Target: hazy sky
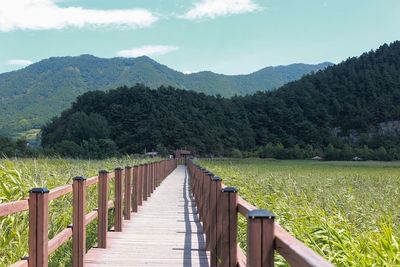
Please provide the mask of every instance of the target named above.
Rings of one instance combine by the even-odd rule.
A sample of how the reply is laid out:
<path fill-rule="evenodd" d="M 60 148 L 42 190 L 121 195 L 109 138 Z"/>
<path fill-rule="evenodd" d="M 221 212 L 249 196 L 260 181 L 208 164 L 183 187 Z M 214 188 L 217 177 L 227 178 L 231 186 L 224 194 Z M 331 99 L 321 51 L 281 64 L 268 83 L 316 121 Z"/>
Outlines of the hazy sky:
<path fill-rule="evenodd" d="M 337 63 L 347 58 L 378 47 L 384 43 L 400 39 L 400 0 L 201 0 L 0 0 L 0 72 L 14 70 L 36 61 L 53 56 L 73 56 L 83 54 L 92 54 L 99 57 L 134 56 L 145 54 L 168 66 L 181 71 L 190 72 L 205 70 L 228 74 L 249 73 L 269 65 L 281 65 L 299 62 L 308 63 L 316 63 L 327 61 Z"/>

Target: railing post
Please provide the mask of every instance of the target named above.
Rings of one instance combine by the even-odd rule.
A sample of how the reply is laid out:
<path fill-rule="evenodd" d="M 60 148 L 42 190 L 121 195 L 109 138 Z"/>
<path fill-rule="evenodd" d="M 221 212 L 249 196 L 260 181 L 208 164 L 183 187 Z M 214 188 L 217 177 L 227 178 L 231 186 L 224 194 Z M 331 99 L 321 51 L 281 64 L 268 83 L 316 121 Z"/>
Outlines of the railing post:
<path fill-rule="evenodd" d="M 138 166 L 134 166 L 133 168 L 132 175 L 133 195 L 132 193 L 132 212 L 137 212 L 138 210 L 138 205 L 139 189 L 138 170 L 139 167 Z"/>
<path fill-rule="evenodd" d="M 161 172 L 161 166 L 162 162 L 158 162 L 157 167 L 158 184 L 158 186 L 160 185 L 162 181 Z"/>
<path fill-rule="evenodd" d="M 199 209 L 199 204 L 198 187 L 199 171 L 201 170 L 197 169 L 194 175 L 193 180 L 193 193 L 197 209 L 198 211 Z"/>
<path fill-rule="evenodd" d="M 132 201 L 131 196 L 132 188 L 131 183 L 132 179 L 132 167 L 130 166 L 126 166 L 125 169 L 125 173 L 124 194 L 125 192 L 124 201 L 125 204 L 124 209 L 124 219 L 126 220 L 130 220 L 131 218 L 131 211 Z"/>
<path fill-rule="evenodd" d="M 148 197 L 150 197 L 152 193 L 152 178 L 151 180 L 152 176 L 152 163 L 149 163 L 148 166 Z"/>
<path fill-rule="evenodd" d="M 208 173 L 208 177 L 206 177 L 205 186 L 205 214 L 203 223 L 205 235 L 206 235 L 206 250 L 210 250 L 210 231 L 211 211 L 211 206 L 210 202 L 211 194 L 211 179 L 212 181 L 214 175 L 212 173 Z"/>
<path fill-rule="evenodd" d="M 219 211 L 221 214 L 222 221 L 220 222 L 222 229 L 220 240 L 218 246 L 220 249 L 218 257 L 220 258 L 220 266 L 229 267 L 237 267 L 237 189 L 234 187 L 226 187 L 221 190 L 221 197 L 219 203 L 220 208 Z"/>
<path fill-rule="evenodd" d="M 199 214 L 199 218 L 204 222 L 204 211 L 205 213 L 204 206 L 206 197 L 205 196 L 205 181 L 207 177 L 208 179 L 208 173 L 210 173 L 206 170 L 204 170 L 201 175 L 200 178 L 200 185 L 199 190 L 200 188 L 199 197 L 199 202 L 200 200 L 199 206 L 199 210 L 198 208 Z M 204 223 L 203 225 L 204 228 Z"/>
<path fill-rule="evenodd" d="M 137 174 L 138 186 L 137 193 L 138 191 L 138 206 L 141 206 L 143 203 L 143 170 L 143 166 L 142 164 L 138 166 Z"/>
<path fill-rule="evenodd" d="M 153 164 L 153 193 L 156 189 L 157 185 L 156 172 L 156 168 L 157 164 L 155 161 Z"/>
<path fill-rule="evenodd" d="M 100 170 L 98 178 L 98 248 L 106 248 L 107 244 L 107 240 L 108 218 L 108 172 L 105 170 Z"/>
<path fill-rule="evenodd" d="M 274 221 L 275 215 L 269 211 L 259 209 L 250 211 L 247 216 L 247 266 L 263 266 L 270 267 L 274 266 L 274 249 L 273 245 L 274 241 Z"/>
<path fill-rule="evenodd" d="M 123 210 L 122 206 L 123 202 L 122 189 L 122 168 L 119 167 L 115 169 L 115 213 L 114 211 L 115 217 L 115 226 L 114 228 L 116 232 L 121 232 L 122 230 L 122 218 Z"/>
<path fill-rule="evenodd" d="M 148 192 L 148 181 L 147 176 L 148 170 L 147 172 L 148 167 L 147 169 L 148 164 L 147 163 L 142 166 L 143 168 L 143 177 L 142 175 L 143 179 L 143 201 L 146 201 L 147 200 Z"/>
<path fill-rule="evenodd" d="M 159 162 L 155 162 L 155 187 L 156 189 L 159 185 L 159 172 L 158 170 L 159 166 Z"/>
<path fill-rule="evenodd" d="M 154 191 L 154 163 L 151 163 L 150 166 L 150 191 L 151 195 Z"/>
<path fill-rule="evenodd" d="M 195 190 L 195 194 L 196 206 L 198 207 L 199 217 L 201 216 L 201 194 L 200 196 L 201 190 L 201 177 L 203 176 L 203 172 L 206 170 L 204 168 L 200 168 L 197 173 L 196 178 Z"/>
<path fill-rule="evenodd" d="M 29 193 L 29 256 L 28 263 L 29 267 L 48 267 L 48 196 L 49 190 L 46 188 L 33 188 Z"/>
<path fill-rule="evenodd" d="M 86 211 L 86 178 L 81 176 L 73 178 L 73 216 L 72 233 L 73 251 L 72 255 L 74 267 L 84 267 L 84 259 L 86 252 L 86 223 L 85 219 Z"/>
<path fill-rule="evenodd" d="M 147 165 L 147 173 L 146 177 L 147 181 L 147 197 L 148 199 L 151 195 L 151 163 L 150 163 L 148 164 Z"/>
<path fill-rule="evenodd" d="M 155 187 L 157 188 L 159 185 L 159 162 L 156 162 L 155 165 Z"/>
<path fill-rule="evenodd" d="M 210 257 L 211 267 L 219 266 L 218 265 L 219 260 L 218 255 L 218 240 L 220 236 L 220 216 L 218 208 L 218 204 L 221 188 L 221 183 L 222 179 L 218 176 L 214 176 L 212 179 L 211 193 L 210 206 L 211 210 L 210 223 Z"/>

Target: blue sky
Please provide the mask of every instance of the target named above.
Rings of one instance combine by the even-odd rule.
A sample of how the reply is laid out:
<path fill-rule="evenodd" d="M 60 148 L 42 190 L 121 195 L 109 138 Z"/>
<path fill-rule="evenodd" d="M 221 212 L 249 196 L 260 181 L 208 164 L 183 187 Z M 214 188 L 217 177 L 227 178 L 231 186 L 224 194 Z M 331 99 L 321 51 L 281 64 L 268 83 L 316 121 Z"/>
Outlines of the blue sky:
<path fill-rule="evenodd" d="M 92 54 L 96 56 L 109 58 L 119 56 L 133 57 L 145 54 L 165 65 L 184 72 L 193 72 L 205 70 L 228 74 L 250 73 L 266 66 L 287 64 L 300 62 L 307 63 L 316 63 L 327 61 L 337 63 L 347 58 L 378 47 L 384 43 L 400 39 L 400 0 L 394 0 L 205 0 L 42 0 L 1 0 L 0 9 L 0 72 L 10 71 L 52 56 L 74 56 L 82 54 Z"/>

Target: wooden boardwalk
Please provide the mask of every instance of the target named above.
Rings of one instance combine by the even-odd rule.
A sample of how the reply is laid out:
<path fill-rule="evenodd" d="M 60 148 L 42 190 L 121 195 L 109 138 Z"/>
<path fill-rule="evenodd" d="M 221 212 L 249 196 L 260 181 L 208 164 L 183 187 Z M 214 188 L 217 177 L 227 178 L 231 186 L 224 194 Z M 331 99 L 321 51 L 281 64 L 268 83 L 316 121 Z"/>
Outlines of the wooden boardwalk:
<path fill-rule="evenodd" d="M 29 194 L 29 199 L 0 204 L 0 218 L 24 211 L 29 211 L 29 256 L 13 264 L 12 267 L 48 267 L 49 255 L 72 238 L 72 265 L 77 267 L 88 266 L 210 266 L 227 267 L 274 266 L 274 253 L 278 252 L 291 266 L 324 267 L 334 266 L 287 232 L 275 220 L 275 216 L 272 212 L 255 207 L 239 196 L 235 187 L 227 187 L 222 183 L 222 179 L 190 160 L 186 161 L 188 167 L 177 165 L 183 160 L 169 159 L 166 160 L 122 168 L 116 167 L 112 173 L 102 169 L 98 175 L 86 179 L 80 176 L 73 178 L 73 183 L 50 190 L 46 188 L 33 188 Z M 48 239 L 49 211 L 49 202 L 71 193 L 73 197 L 72 213 L 73 225 L 57 233 L 51 240 Z M 86 225 L 97 219 L 98 233 L 98 248 L 92 248 L 86 253 Z M 237 243 L 238 227 L 238 213 L 247 218 L 246 246 L 247 250 L 246 255 Z M 98 205 L 96 209 L 86 214 L 87 205 L 86 198 L 87 188 L 97 184 L 98 193 Z M 108 220 L 107 215 L 110 209 L 114 210 L 113 223 L 115 231 L 107 231 Z M 109 184 L 114 181 L 114 199 L 108 198 Z M 139 212 L 124 214 L 126 219 L 122 220 L 123 210 Z M 207 236 L 207 252 L 205 238 L 203 227 Z M 187 177 L 190 173 L 190 191 Z M 145 199 L 142 206 L 137 206 Z"/>
<path fill-rule="evenodd" d="M 132 220 L 123 220 L 123 232 L 108 232 L 107 249 L 91 248 L 85 258 L 86 266 L 201 266 L 209 266 L 209 253 L 205 249 L 205 237 L 198 216 L 196 207 L 189 190 L 186 168 L 180 164 L 162 183 L 154 192 L 148 200 L 143 202 L 143 206 L 139 207 L 139 213 L 132 213 Z"/>

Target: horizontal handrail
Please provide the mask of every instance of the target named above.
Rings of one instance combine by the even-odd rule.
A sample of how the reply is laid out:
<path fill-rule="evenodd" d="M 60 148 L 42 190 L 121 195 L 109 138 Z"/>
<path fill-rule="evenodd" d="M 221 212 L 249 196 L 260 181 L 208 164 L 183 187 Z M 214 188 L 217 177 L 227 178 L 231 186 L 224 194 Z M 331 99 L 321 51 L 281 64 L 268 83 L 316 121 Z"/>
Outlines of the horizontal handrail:
<path fill-rule="evenodd" d="M 68 184 L 70 185 L 61 186 L 54 189 L 49 192 L 49 201 L 51 201 L 61 197 L 67 194 L 72 192 L 73 188 L 72 189 L 72 184 Z"/>
<path fill-rule="evenodd" d="M 28 199 L 22 199 L 24 200 L 19 200 L 0 204 L 0 217 L 2 217 L 14 214 L 20 212 L 25 211 L 29 209 L 29 203 Z M 72 185 L 63 185 L 65 186 L 60 186 L 53 189 L 49 192 L 49 201 L 54 200 L 67 194 L 72 192 Z M 94 176 L 87 179 L 86 186 L 87 187 L 94 185 L 98 182 L 98 176 Z"/>
<path fill-rule="evenodd" d="M 11 202 L 5 203 L 0 204 L 0 217 L 1 217 L 24 211 L 28 210 L 29 208 L 29 201 L 26 199 L 22 200 L 14 201 Z"/>
<path fill-rule="evenodd" d="M 72 227 L 71 227 L 63 230 L 55 236 L 50 240 L 48 242 L 48 253 L 50 254 L 57 250 L 57 249 L 67 241 L 69 240 L 69 239 L 72 235 Z"/>
<path fill-rule="evenodd" d="M 96 210 L 93 211 L 85 215 L 85 221 L 86 225 L 87 225 L 93 221 L 98 217 L 98 211 Z"/>
<path fill-rule="evenodd" d="M 86 187 L 89 187 L 93 185 L 97 184 L 98 180 L 98 176 L 94 176 L 89 178 L 86 180 Z"/>
<path fill-rule="evenodd" d="M 21 260 L 11 265 L 10 267 L 28 267 L 28 260 L 26 259 L 22 259 L 24 260 Z"/>
<path fill-rule="evenodd" d="M 115 223 L 114 227 L 115 231 L 122 231 L 122 216 L 129 220 L 131 212 L 137 212 L 137 208 L 160 184 L 164 178 L 168 176 L 177 165 L 177 161 L 173 159 L 161 161 L 125 167 L 125 169 L 117 168 L 112 172 L 100 171 L 98 176 L 94 176 L 87 179 L 83 177 L 75 177 L 73 183 L 55 188 L 50 191 L 45 188 L 36 188 L 31 190 L 29 198 L 12 202 L 0 204 L 0 217 L 6 216 L 20 212 L 29 210 L 29 256 L 13 264 L 14 267 L 28 266 L 28 259 L 30 261 L 29 266 L 47 266 L 48 255 L 55 251 L 72 237 L 73 241 L 73 266 L 83 266 L 85 246 L 85 236 L 86 226 L 98 218 L 98 238 L 100 247 L 106 247 L 108 220 L 108 209 L 114 209 Z M 49 202 L 73 192 L 73 224 L 55 235 L 50 241 L 47 237 L 48 229 L 48 208 Z M 98 184 L 98 208 L 86 214 L 85 212 L 87 187 Z M 108 200 L 108 183 L 113 179 L 115 183 L 115 200 Z M 130 197 L 133 192 L 134 199 Z"/>
<path fill-rule="evenodd" d="M 241 197 L 239 195 L 237 198 L 237 208 L 238 212 L 242 214 L 243 216 L 247 216 L 248 213 L 253 210 L 256 210 L 257 208 L 246 201 Z"/>
<path fill-rule="evenodd" d="M 287 231 L 282 228 L 279 224 L 275 223 L 275 248 L 287 261 L 290 265 L 295 266 L 310 266 L 329 267 L 333 265 L 325 260 L 325 259 L 294 237 L 290 235 Z"/>

